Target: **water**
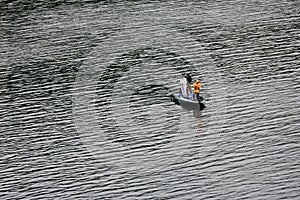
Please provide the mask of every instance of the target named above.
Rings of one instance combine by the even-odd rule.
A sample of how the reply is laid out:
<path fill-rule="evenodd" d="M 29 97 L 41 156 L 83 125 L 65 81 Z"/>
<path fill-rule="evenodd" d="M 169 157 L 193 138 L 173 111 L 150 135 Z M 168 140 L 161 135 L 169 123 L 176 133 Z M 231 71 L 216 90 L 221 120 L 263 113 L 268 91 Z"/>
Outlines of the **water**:
<path fill-rule="evenodd" d="M 0 71 L 1 81 L 0 126 L 1 134 L 0 189 L 1 199 L 44 199 L 48 198 L 69 199 L 269 199 L 298 199 L 300 195 L 299 144 L 300 89 L 299 84 L 299 1 L 273 1 L 201 1 L 151 2 L 134 1 L 102 3 L 90 1 L 67 2 L 63 1 L 30 3 L 16 1 L 1 3 L 1 48 Z M 191 72 L 194 79 L 199 78 L 204 86 L 202 94 L 206 101 L 206 109 L 200 112 L 185 110 L 169 101 L 168 94 L 176 92 L 180 73 Z"/>

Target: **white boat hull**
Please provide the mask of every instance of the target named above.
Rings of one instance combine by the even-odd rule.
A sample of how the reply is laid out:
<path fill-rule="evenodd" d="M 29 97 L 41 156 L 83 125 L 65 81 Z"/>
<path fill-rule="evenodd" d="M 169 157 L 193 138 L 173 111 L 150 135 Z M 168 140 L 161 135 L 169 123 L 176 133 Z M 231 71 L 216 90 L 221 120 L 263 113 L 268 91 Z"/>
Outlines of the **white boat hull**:
<path fill-rule="evenodd" d="M 202 102 L 204 101 L 193 100 L 186 98 L 185 98 L 181 96 L 177 96 L 173 94 L 169 96 L 171 96 L 171 101 L 172 101 L 178 105 L 179 105 L 187 109 L 196 110 L 203 110 L 205 107 L 204 103 Z"/>

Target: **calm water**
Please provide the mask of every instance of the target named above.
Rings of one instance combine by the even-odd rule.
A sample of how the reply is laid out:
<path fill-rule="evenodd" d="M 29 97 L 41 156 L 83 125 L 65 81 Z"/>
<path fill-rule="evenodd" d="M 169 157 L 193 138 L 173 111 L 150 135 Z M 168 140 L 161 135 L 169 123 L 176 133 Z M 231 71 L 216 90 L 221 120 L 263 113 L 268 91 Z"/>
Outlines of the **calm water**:
<path fill-rule="evenodd" d="M 0 2 L 0 42 L 1 46 L 0 73 L 0 129 L 1 133 L 0 148 L 0 199 L 204 199 L 300 199 L 300 193 L 300 94 L 300 52 L 300 2 L 291 0 L 281 1 L 207 1 L 163 1 L 159 2 L 125 1 L 105 3 L 90 1 L 56 1 L 52 3 L 37 2 L 33 4 L 25 1 Z M 172 103 L 167 95 L 177 92 L 180 73 L 190 72 L 194 79 L 199 78 L 203 85 L 202 95 L 205 99 L 206 109 L 200 112 L 186 110 Z"/>

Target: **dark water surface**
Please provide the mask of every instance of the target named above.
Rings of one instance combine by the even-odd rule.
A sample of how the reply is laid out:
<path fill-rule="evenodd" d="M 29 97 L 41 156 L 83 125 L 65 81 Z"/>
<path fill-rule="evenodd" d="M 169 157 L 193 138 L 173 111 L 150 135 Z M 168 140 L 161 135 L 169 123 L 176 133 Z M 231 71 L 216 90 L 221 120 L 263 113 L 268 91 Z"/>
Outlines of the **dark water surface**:
<path fill-rule="evenodd" d="M 300 195 L 300 85 L 300 22 L 300 2 L 291 0 L 281 1 L 205 1 L 55 1 L 48 3 L 41 1 L 0 1 L 0 45 L 0 112 L 1 116 L 0 123 L 0 193 L 1 199 L 226 199 L 299 199 Z M 168 95 L 177 91 L 179 76 L 185 72 L 189 72 L 203 83 L 203 96 L 206 100 L 206 109 L 200 112 L 187 111 L 169 100 Z"/>

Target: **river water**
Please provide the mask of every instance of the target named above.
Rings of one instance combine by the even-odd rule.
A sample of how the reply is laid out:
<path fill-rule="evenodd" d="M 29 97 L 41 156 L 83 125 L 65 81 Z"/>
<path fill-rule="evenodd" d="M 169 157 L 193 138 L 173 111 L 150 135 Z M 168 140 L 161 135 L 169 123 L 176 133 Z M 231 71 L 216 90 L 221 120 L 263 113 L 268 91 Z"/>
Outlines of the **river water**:
<path fill-rule="evenodd" d="M 300 195 L 300 85 L 300 51 L 300 2 L 291 0 L 279 1 L 272 0 L 260 1 L 236 0 L 232 1 L 65 1 L 56 0 L 51 3 L 40 1 L 1 1 L 0 6 L 1 12 L 0 107 L 0 129 L 1 133 L 0 148 L 0 199 L 299 199 Z M 178 84 L 181 73 L 191 73 L 194 80 L 199 78 L 203 86 L 202 95 L 205 99 L 206 108 L 202 112 L 187 110 L 171 102 L 168 96 L 178 91 Z"/>

